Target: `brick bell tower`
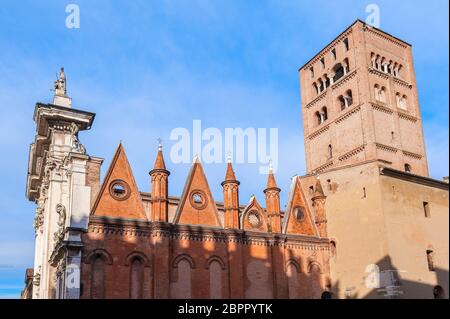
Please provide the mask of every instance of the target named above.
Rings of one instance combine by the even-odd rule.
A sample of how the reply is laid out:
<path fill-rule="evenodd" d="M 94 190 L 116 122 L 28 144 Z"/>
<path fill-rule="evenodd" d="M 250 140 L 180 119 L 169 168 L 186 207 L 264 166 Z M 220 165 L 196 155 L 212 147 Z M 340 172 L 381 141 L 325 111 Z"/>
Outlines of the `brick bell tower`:
<path fill-rule="evenodd" d="M 357 20 L 302 67 L 299 71 L 301 87 L 302 112 L 307 173 L 318 173 L 335 168 L 375 160 L 382 162 L 385 166 L 423 176 L 428 176 L 428 169 L 413 61 L 411 45 L 383 31 Z"/>

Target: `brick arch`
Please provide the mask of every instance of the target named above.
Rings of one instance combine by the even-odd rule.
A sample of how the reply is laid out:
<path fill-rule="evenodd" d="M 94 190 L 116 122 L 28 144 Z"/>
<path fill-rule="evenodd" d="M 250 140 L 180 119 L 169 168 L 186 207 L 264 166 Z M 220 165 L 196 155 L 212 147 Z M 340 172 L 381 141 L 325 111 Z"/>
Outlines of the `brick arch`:
<path fill-rule="evenodd" d="M 294 259 L 289 259 L 286 263 L 286 269 L 291 265 L 293 265 L 296 269 L 297 273 L 301 273 L 301 267 L 299 263 Z"/>
<path fill-rule="evenodd" d="M 186 260 L 190 265 L 191 269 L 195 269 L 196 267 L 195 263 L 191 256 L 190 256 L 187 254 L 181 254 L 174 258 L 174 259 L 172 262 L 172 267 L 174 268 L 178 268 L 178 265 L 181 260 Z"/>
<path fill-rule="evenodd" d="M 318 267 L 320 275 L 321 274 L 323 273 L 321 265 L 316 261 L 310 261 L 307 268 L 307 272 L 310 273 L 311 273 L 312 267 L 316 266 L 317 267 Z"/>
<path fill-rule="evenodd" d="M 111 255 L 104 249 L 96 249 L 92 251 L 85 257 L 85 263 L 90 265 L 94 257 L 99 256 L 105 257 L 104 258 L 105 260 L 107 265 L 112 265 L 113 263 L 113 259 Z"/>
<path fill-rule="evenodd" d="M 145 267 L 151 267 L 150 259 L 143 253 L 138 251 L 132 251 L 125 259 L 125 266 L 130 266 L 133 259 L 136 258 L 140 259 L 143 263 Z"/>
<path fill-rule="evenodd" d="M 205 264 L 205 269 L 209 269 L 212 262 L 217 261 L 220 265 L 222 269 L 222 270 L 226 270 L 227 267 L 226 266 L 222 259 L 218 256 L 214 255 L 209 258 L 208 259 Z"/>

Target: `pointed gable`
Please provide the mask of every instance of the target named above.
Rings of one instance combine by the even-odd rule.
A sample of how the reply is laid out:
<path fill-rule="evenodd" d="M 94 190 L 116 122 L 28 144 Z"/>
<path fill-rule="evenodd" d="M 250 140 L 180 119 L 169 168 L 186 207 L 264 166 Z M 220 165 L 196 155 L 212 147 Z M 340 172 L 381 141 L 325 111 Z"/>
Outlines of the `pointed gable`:
<path fill-rule="evenodd" d="M 173 222 L 175 224 L 186 224 L 201 225 L 217 227 L 222 227 L 216 205 L 209 187 L 205 173 L 199 159 L 197 157 L 194 161 L 186 181 L 179 205 L 175 214 Z"/>
<path fill-rule="evenodd" d="M 312 236 L 318 236 L 318 233 L 314 223 L 314 219 L 312 215 L 300 182 L 300 180 L 297 176 L 293 178 L 291 189 L 289 196 L 288 203 L 283 222 L 283 233 L 290 234 L 296 234 Z"/>
<path fill-rule="evenodd" d="M 243 230 L 252 231 L 264 232 L 268 232 L 269 230 L 267 215 L 264 209 L 260 205 L 257 200 L 255 196 L 252 196 L 247 206 L 244 210 L 241 217 L 241 226 Z"/>
<path fill-rule="evenodd" d="M 116 151 L 106 175 L 101 189 L 92 209 L 92 214 L 96 216 L 103 216 L 136 219 L 147 219 L 140 195 L 130 166 L 121 142 Z"/>

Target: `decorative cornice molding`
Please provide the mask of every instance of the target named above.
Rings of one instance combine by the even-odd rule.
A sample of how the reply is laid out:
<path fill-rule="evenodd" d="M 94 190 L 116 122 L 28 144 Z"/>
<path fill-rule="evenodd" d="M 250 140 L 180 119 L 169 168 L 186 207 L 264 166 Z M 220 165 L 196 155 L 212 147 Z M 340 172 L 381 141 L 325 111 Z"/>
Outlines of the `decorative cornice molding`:
<path fill-rule="evenodd" d="M 399 150 L 397 148 L 393 147 L 383 144 L 379 143 L 375 143 L 377 148 L 377 149 L 381 149 L 381 150 L 389 152 L 395 153 Z"/>
<path fill-rule="evenodd" d="M 308 109 L 310 108 L 314 105 L 319 101 L 325 98 L 327 94 L 328 90 L 324 90 L 324 91 L 320 93 L 317 97 L 307 104 L 306 103 L 306 108 Z"/>
<path fill-rule="evenodd" d="M 362 145 L 346 153 L 338 158 L 340 162 L 341 161 L 344 161 L 356 155 L 361 152 L 366 148 L 364 147 L 366 146 Z"/>
<path fill-rule="evenodd" d="M 101 233 L 105 235 L 159 237 L 163 237 L 171 239 L 208 242 L 235 242 L 247 245 L 280 246 L 299 247 L 310 250 L 323 250 L 328 249 L 328 239 L 303 235 L 299 235 L 246 231 L 238 229 L 226 229 L 195 225 L 182 225 L 158 222 L 152 222 L 137 220 L 136 221 L 119 219 L 103 218 L 92 216 L 89 224 L 88 231 L 92 233 Z"/>
<path fill-rule="evenodd" d="M 377 36 L 384 39 L 385 40 L 403 48 L 407 48 L 408 46 L 404 43 L 389 36 L 387 34 L 372 27 L 365 27 L 364 30 Z"/>
<path fill-rule="evenodd" d="M 308 139 L 311 140 L 315 139 L 317 137 L 323 133 L 329 130 L 330 126 L 329 124 L 325 126 L 314 132 L 308 136 Z"/>
<path fill-rule="evenodd" d="M 361 107 L 360 105 L 359 105 L 352 108 L 348 111 L 339 117 L 334 121 L 337 125 L 338 124 L 343 121 L 347 119 L 351 116 L 355 114 L 360 111 Z"/>
<path fill-rule="evenodd" d="M 419 154 L 411 152 L 404 150 L 402 150 L 402 153 L 406 156 L 416 159 L 422 159 L 423 156 Z"/>
<path fill-rule="evenodd" d="M 387 114 L 391 115 L 395 112 L 393 110 L 386 106 L 388 104 L 380 104 L 383 103 L 378 101 L 376 102 L 371 101 L 369 102 L 373 109 Z"/>
<path fill-rule="evenodd" d="M 398 117 L 401 119 L 403 119 L 414 123 L 418 121 L 418 118 L 412 115 L 402 112 L 398 111 L 397 114 L 398 112 Z"/>

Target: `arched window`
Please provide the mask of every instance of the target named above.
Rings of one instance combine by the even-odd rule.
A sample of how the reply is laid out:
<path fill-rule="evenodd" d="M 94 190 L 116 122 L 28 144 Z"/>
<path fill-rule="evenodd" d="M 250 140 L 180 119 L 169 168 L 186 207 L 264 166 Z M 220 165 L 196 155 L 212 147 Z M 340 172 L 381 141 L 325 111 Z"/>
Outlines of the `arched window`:
<path fill-rule="evenodd" d="M 399 64 L 397 71 L 397 75 L 396 76 L 400 78 L 401 76 L 401 72 L 403 68 L 403 66 Z"/>
<path fill-rule="evenodd" d="M 400 93 L 397 92 L 396 95 L 396 99 L 397 107 L 400 108 L 402 107 L 401 100 L 402 99 Z"/>
<path fill-rule="evenodd" d="M 333 70 L 334 74 L 333 81 L 334 82 L 338 81 L 341 77 L 343 77 L 345 72 L 344 69 L 344 68 L 341 63 L 339 63 L 335 65 L 332 70 Z"/>
<path fill-rule="evenodd" d="M 210 298 L 213 299 L 221 299 L 222 297 L 222 266 L 218 261 L 214 260 L 215 261 L 210 262 L 209 266 L 210 286 Z"/>
<path fill-rule="evenodd" d="M 299 269 L 297 268 L 297 264 L 293 262 L 291 262 L 286 266 L 288 281 L 288 287 L 289 299 L 296 299 L 300 298 L 300 287 L 301 289 L 299 282 Z"/>
<path fill-rule="evenodd" d="M 191 299 L 191 270 L 196 268 L 194 260 L 190 256 L 185 254 L 181 254 L 174 259 L 172 263 L 173 273 L 173 281 L 170 285 L 170 294 L 171 298 L 180 299 Z"/>
<path fill-rule="evenodd" d="M 315 111 L 315 116 L 317 125 L 320 125 L 322 122 L 322 117 L 319 111 L 317 111 L 316 113 Z"/>
<path fill-rule="evenodd" d="M 322 115 L 323 121 L 326 121 L 328 118 L 327 108 L 325 107 L 323 107 L 322 110 Z"/>
<path fill-rule="evenodd" d="M 379 100 L 382 102 L 386 102 L 386 89 L 384 86 L 380 89 L 379 94 Z"/>
<path fill-rule="evenodd" d="M 336 257 L 337 253 L 337 248 L 336 241 L 332 240 L 330 242 L 330 252 L 332 257 Z"/>
<path fill-rule="evenodd" d="M 380 85 L 376 84 L 374 86 L 374 95 L 376 100 L 380 100 L 380 91 L 379 86 Z"/>
<path fill-rule="evenodd" d="M 319 266 L 315 263 L 314 263 L 309 266 L 309 268 L 310 290 L 312 294 L 312 298 L 316 299 L 321 298 L 322 292 L 323 292 L 321 280 L 321 270 Z"/>
<path fill-rule="evenodd" d="M 319 81 L 319 92 L 323 92 L 325 89 L 325 84 L 322 79 L 317 80 Z"/>
<path fill-rule="evenodd" d="M 332 145 L 330 145 L 332 144 L 328 145 L 328 155 L 330 159 L 333 157 Z"/>
<path fill-rule="evenodd" d="M 381 57 L 378 55 L 377 54 L 376 61 L 376 69 L 381 70 Z"/>
<path fill-rule="evenodd" d="M 131 262 L 130 265 L 130 298 L 133 299 L 142 299 L 143 297 L 144 270 L 144 264 L 142 260 L 138 257 L 134 257 Z"/>
<path fill-rule="evenodd" d="M 93 257 L 91 263 L 91 299 L 105 299 L 105 268 L 106 262 L 105 258 L 102 254 L 98 254 Z"/>
<path fill-rule="evenodd" d="M 390 74 L 392 74 L 392 70 L 393 62 L 394 61 L 390 60 L 387 65 L 387 72 Z"/>
<path fill-rule="evenodd" d="M 343 68 L 344 66 L 344 75 L 345 75 L 349 72 L 350 68 L 349 61 L 347 57 L 345 60 L 344 58 Z"/>
<path fill-rule="evenodd" d="M 401 108 L 405 110 L 407 109 L 407 96 L 405 95 L 403 95 L 401 99 Z"/>
<path fill-rule="evenodd" d="M 317 94 L 319 94 L 319 89 L 315 81 L 313 84 L 314 92 Z"/>
<path fill-rule="evenodd" d="M 353 100 L 352 91 L 350 90 L 349 89 L 346 93 L 347 97 L 346 95 L 347 102 L 347 106 L 351 106 L 353 104 Z"/>
<path fill-rule="evenodd" d="M 406 163 L 405 165 L 404 163 L 404 168 L 405 172 L 410 173 L 411 173 L 412 170 L 411 165 Z"/>
<path fill-rule="evenodd" d="M 440 286 L 438 285 L 433 288 L 433 293 L 434 299 L 446 299 L 445 293 L 444 289 Z"/>
<path fill-rule="evenodd" d="M 372 51 L 371 56 L 371 64 L 372 68 L 376 68 L 376 56 Z"/>
<path fill-rule="evenodd" d="M 338 97 L 338 99 L 341 111 L 345 109 L 346 107 L 346 103 L 344 98 L 342 95 Z"/>
<path fill-rule="evenodd" d="M 330 85 L 330 80 L 327 74 L 324 75 L 325 79 L 325 89 L 329 87 Z"/>

